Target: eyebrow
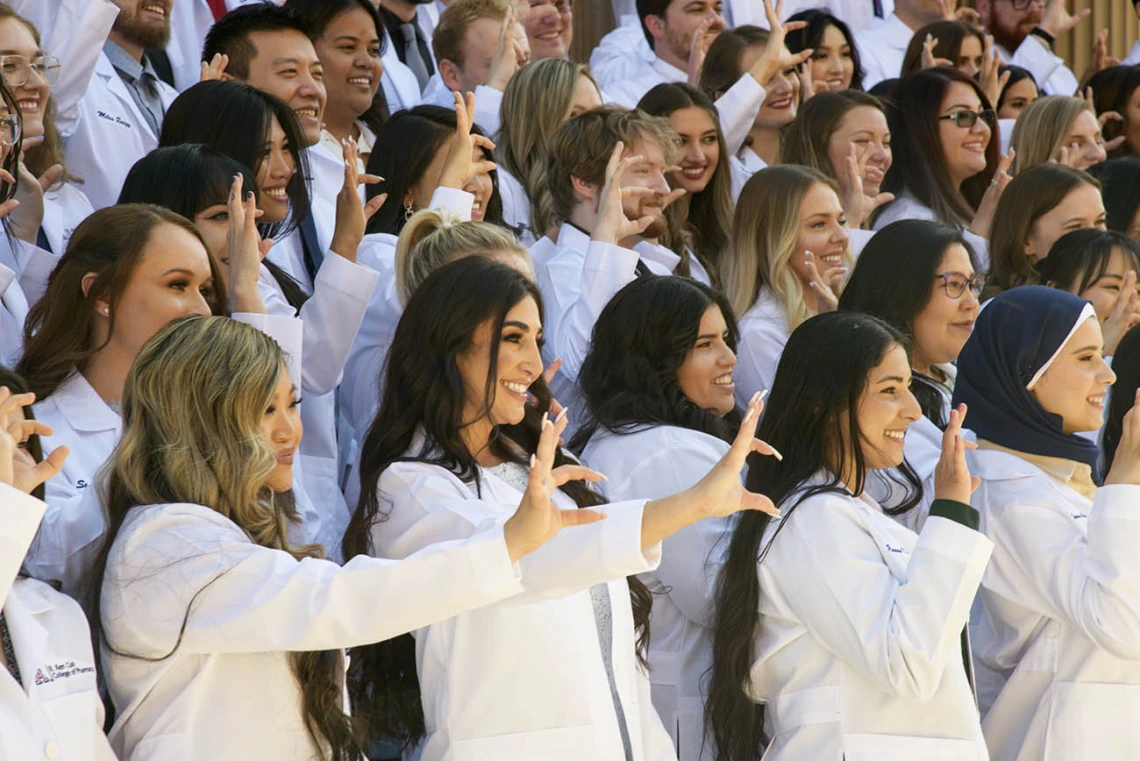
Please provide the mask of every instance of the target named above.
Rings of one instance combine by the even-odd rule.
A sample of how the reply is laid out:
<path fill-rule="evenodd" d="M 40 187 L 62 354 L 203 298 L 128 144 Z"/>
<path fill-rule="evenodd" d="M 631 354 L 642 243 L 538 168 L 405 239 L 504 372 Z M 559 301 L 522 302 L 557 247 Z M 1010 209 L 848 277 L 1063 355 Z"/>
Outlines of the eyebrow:
<path fill-rule="evenodd" d="M 185 268 L 177 267 L 169 269 L 162 274 L 163 278 L 168 275 L 177 273 L 184 274 L 192 276 L 195 272 Z"/>
<path fill-rule="evenodd" d="M 506 321 L 502 324 L 504 328 L 511 327 L 519 328 L 525 332 L 529 332 L 530 327 L 527 323 L 519 321 L 512 320 L 510 321 Z"/>
<path fill-rule="evenodd" d="M 290 64 L 290 63 L 300 65 L 300 60 L 295 57 L 280 57 L 273 60 L 272 65 L 277 66 L 277 65 Z"/>
<path fill-rule="evenodd" d="M 968 104 L 961 103 L 959 104 L 952 105 L 942 110 L 949 112 L 953 112 L 959 110 L 976 110 L 982 106 L 980 104 L 976 106 Z"/>
<path fill-rule="evenodd" d="M 1101 346 L 1091 345 L 1090 345 L 1074 350 L 1073 349 L 1072 354 L 1078 354 L 1083 353 L 1089 351 L 1097 351 L 1101 349 Z"/>
<path fill-rule="evenodd" d="M 27 53 L 14 49 L 4 49 L 0 51 L 0 55 L 22 55 L 27 57 Z M 32 57 L 38 57 L 44 55 L 43 51 L 40 49 L 36 49 Z"/>
<path fill-rule="evenodd" d="M 724 334 L 710 333 L 702 334 L 697 336 L 698 341 L 709 339 L 714 339 L 719 337 Z"/>
<path fill-rule="evenodd" d="M 901 383 L 905 382 L 904 378 L 900 376 L 889 376 L 884 378 L 879 379 L 876 383 L 881 384 L 892 382 Z"/>

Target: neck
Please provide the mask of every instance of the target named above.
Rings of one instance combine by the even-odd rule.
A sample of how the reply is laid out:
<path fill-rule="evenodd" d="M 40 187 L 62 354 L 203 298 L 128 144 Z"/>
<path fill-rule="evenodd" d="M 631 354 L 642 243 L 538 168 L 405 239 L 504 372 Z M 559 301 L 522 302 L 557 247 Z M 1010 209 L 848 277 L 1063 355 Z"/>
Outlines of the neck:
<path fill-rule="evenodd" d="M 937 380 L 941 379 L 942 373 L 936 368 L 935 363 L 920 354 L 917 348 L 912 354 L 912 371 L 932 379 Z"/>
<path fill-rule="evenodd" d="M 503 463 L 502 459 L 490 452 L 489 447 L 490 435 L 493 427 L 490 421 L 484 417 L 462 428 L 460 433 L 462 441 L 479 465 L 485 467 L 491 467 Z"/>
<path fill-rule="evenodd" d="M 406 23 L 410 22 L 416 17 L 417 5 L 407 0 L 380 0 L 380 5 L 392 13 Z"/>
<path fill-rule="evenodd" d="M 325 129 L 339 141 L 356 138 L 358 133 L 355 121 L 357 117 L 349 113 L 337 113 L 337 109 L 326 107 L 324 115 Z"/>
<path fill-rule="evenodd" d="M 587 203 L 579 203 L 574 208 L 566 221 L 590 235 L 592 235 L 597 222 L 597 216 L 596 212 L 588 207 Z"/>
<path fill-rule="evenodd" d="M 126 357 L 113 344 L 109 344 L 90 360 L 82 372 L 83 376 L 104 402 L 118 404 L 121 400 L 127 375 L 134 357 Z"/>
<path fill-rule="evenodd" d="M 780 136 L 778 130 L 753 126 L 749 133 L 750 147 L 768 166 L 777 164 L 779 160 L 780 146 Z"/>
<path fill-rule="evenodd" d="M 682 71 L 688 71 L 689 62 L 687 58 L 682 59 L 675 54 L 663 40 L 658 43 L 662 46 L 654 50 L 656 57 Z"/>
<path fill-rule="evenodd" d="M 916 31 L 928 22 L 916 14 L 910 13 L 905 9 L 901 8 L 896 5 L 894 12 L 897 17 L 912 31 Z"/>
<path fill-rule="evenodd" d="M 117 45 L 130 55 L 137 61 L 142 62 L 144 53 L 144 48 L 136 43 L 131 42 L 125 39 L 120 32 L 112 30 L 108 36 L 109 41 Z"/>

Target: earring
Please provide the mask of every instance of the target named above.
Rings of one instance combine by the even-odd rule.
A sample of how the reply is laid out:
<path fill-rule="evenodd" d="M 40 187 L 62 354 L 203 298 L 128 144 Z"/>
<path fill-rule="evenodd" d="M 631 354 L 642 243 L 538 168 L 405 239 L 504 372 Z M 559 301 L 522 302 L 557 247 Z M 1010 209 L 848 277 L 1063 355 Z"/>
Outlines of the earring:
<path fill-rule="evenodd" d="M 412 203 L 413 202 L 409 199 L 404 201 L 404 207 L 405 213 L 404 215 L 405 221 L 409 220 L 415 212 Z"/>
<path fill-rule="evenodd" d="M 102 314 L 105 316 L 109 316 L 109 307 L 105 306 L 102 309 Z"/>

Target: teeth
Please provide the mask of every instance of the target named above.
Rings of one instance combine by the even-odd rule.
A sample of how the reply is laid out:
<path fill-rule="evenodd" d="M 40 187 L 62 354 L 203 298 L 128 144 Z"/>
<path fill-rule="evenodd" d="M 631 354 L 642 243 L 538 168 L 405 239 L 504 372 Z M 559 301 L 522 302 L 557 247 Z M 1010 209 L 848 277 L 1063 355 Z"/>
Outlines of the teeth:
<path fill-rule="evenodd" d="M 263 194 L 276 199 L 287 199 L 287 192 L 285 188 L 264 189 Z"/>
<path fill-rule="evenodd" d="M 733 377 L 730 373 L 729 375 L 722 376 L 713 380 L 713 384 L 718 385 L 733 385 Z"/>
<path fill-rule="evenodd" d="M 312 107 L 305 107 L 294 110 L 298 116 L 305 117 L 311 117 L 315 118 L 317 115 L 317 109 Z"/>
<path fill-rule="evenodd" d="M 899 441 L 905 441 L 905 431 L 885 431 L 884 435 L 888 438 Z"/>
<path fill-rule="evenodd" d="M 372 81 L 371 77 L 355 77 L 348 80 L 349 84 L 356 84 L 371 85 Z"/>
<path fill-rule="evenodd" d="M 142 10 L 154 12 L 164 16 L 166 15 L 166 10 L 164 6 L 155 4 L 151 4 L 143 6 Z"/>
<path fill-rule="evenodd" d="M 705 172 L 706 167 L 697 167 L 695 168 L 684 168 L 682 171 L 683 175 L 689 178 L 694 179 L 700 178 Z"/>
<path fill-rule="evenodd" d="M 1096 396 L 1088 397 L 1088 401 L 1092 403 L 1097 405 L 1102 404 L 1105 397 L 1103 396 Z"/>
<path fill-rule="evenodd" d="M 508 390 L 521 395 L 525 395 L 528 391 L 528 387 L 524 384 L 506 381 L 502 381 L 502 383 Z"/>

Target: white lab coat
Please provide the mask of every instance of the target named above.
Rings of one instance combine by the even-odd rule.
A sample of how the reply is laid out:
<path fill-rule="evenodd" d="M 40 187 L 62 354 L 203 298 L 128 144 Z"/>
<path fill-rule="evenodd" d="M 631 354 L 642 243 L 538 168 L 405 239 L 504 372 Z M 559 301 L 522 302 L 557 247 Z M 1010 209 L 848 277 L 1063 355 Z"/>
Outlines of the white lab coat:
<path fill-rule="evenodd" d="M 0 598 L 23 684 L 18 683 L 6 668 L 0 668 L 0 759 L 19 761 L 62 758 L 66 761 L 114 761 L 115 757 L 102 731 L 104 712 L 96 683 L 95 664 L 87 621 L 78 604 L 40 581 L 16 576 L 45 508 L 44 503 L 7 485 L 0 484 L 0 514 L 4 527 L 3 548 L 0 552 Z"/>
<path fill-rule="evenodd" d="M 500 114 L 503 92 L 482 83 L 476 87 L 474 92 L 476 103 L 474 118 L 475 125 L 481 128 L 485 134 L 491 136 L 499 131 L 501 123 Z M 422 104 L 427 105 L 435 105 L 454 110 L 454 101 L 453 92 L 445 85 L 438 71 L 429 80 L 423 91 Z"/>
<path fill-rule="evenodd" d="M 415 631 L 417 666 L 427 730 L 419 761 L 454 759 L 526 759 L 530 761 L 624 761 L 625 756 L 594 617 L 590 587 L 606 581 L 612 607 L 612 652 L 614 675 L 630 734 L 634 761 L 666 761 L 676 756 L 651 703 L 648 680 L 636 661 L 633 619 L 626 576 L 655 569 L 660 560 L 660 546 L 641 551 L 642 501 L 603 505 L 608 520 L 564 531 L 520 562 L 525 593 Z M 441 467 L 413 461 L 390 465 L 381 476 L 378 488 L 392 514 L 372 528 L 373 548 L 380 557 L 402 558 L 440 542 L 467 538 L 481 526 L 507 520 L 521 503 L 522 493 L 485 470 L 481 470 L 482 498 L 468 485 Z M 577 509 L 574 502 L 557 490 L 553 498 L 560 509 Z"/>
<path fill-rule="evenodd" d="M 1128 66 L 1140 64 L 1140 40 L 1137 40 L 1132 46 L 1126 58 L 1121 61 L 1121 65 Z"/>
<path fill-rule="evenodd" d="M 299 691 L 289 661 L 289 652 L 339 649 L 385 640 L 460 612 L 505 598 L 522 590 L 499 527 L 489 527 L 463 542 L 448 543 L 400 563 L 360 556 L 342 567 L 323 559 L 296 560 L 288 553 L 255 545 L 241 528 L 211 508 L 186 503 L 136 507 L 124 522 L 108 557 L 100 607 L 107 638 L 102 654 L 108 690 L 118 712 L 109 740 L 124 761 L 179 759 L 309 761 L 317 755 L 302 722 Z M 120 655 L 109 648 L 142 658 Z"/>
<path fill-rule="evenodd" d="M 879 230 L 892 222 L 904 219 L 915 219 L 942 222 L 944 224 L 952 224 L 936 218 L 933 211 L 914 197 L 909 191 L 905 190 L 892 201 L 882 208 L 872 224 L 874 230 Z M 970 243 L 976 255 L 976 270 L 983 274 L 988 272 L 989 263 L 988 240 L 967 229 L 959 228 L 965 240 Z"/>
<path fill-rule="evenodd" d="M 872 499 L 828 492 L 807 498 L 792 511 L 785 500 L 783 526 L 776 535 L 777 520 L 770 522 L 761 547 L 771 546 L 759 562 L 760 619 L 755 641 L 750 696 L 767 705 L 766 728 L 772 740 L 764 761 L 812 761 L 844 758 L 848 761 L 988 761 L 978 714 L 962 660 L 961 635 L 993 545 L 984 535 L 943 517 L 930 517 L 919 536 L 884 514 Z"/>
<path fill-rule="evenodd" d="M 521 182 L 508 172 L 500 162 L 498 170 L 498 189 L 502 202 L 504 223 L 518 233 L 519 240 L 522 245 L 530 248 L 544 232 L 536 234 L 531 228 L 531 203 Z"/>
<path fill-rule="evenodd" d="M 672 739 L 680 761 L 711 760 L 714 756 L 711 738 L 704 744 L 704 705 L 707 694 L 707 671 L 712 665 L 711 632 L 715 586 L 731 534 L 730 520 L 724 518 L 704 520 L 678 532 L 662 542 L 662 562 L 655 571 L 641 574 L 641 579 L 654 595 L 649 656 L 653 703 Z M 630 434 L 596 433 L 583 452 L 583 460 L 610 479 L 602 485 L 609 500 L 659 499 L 693 487 L 728 452 L 729 443 L 698 431 L 672 426 L 654 426 Z"/>
<path fill-rule="evenodd" d="M 727 148 L 730 154 L 736 154 L 744 145 L 766 96 L 766 91 L 750 74 L 744 74 L 715 103 Z M 686 83 L 688 74 L 655 56 L 651 61 L 643 63 L 641 68 L 632 76 L 608 86 L 603 93 L 603 101 L 629 109 L 634 109 L 643 96 L 656 85 L 667 83 Z"/>
<path fill-rule="evenodd" d="M 158 139 L 141 113 L 124 83 L 105 54 L 101 54 L 86 92 L 78 104 L 77 120 L 72 129 L 60 131 L 65 135 L 65 152 L 69 169 L 84 179 L 84 191 L 94 208 L 99 209 L 115 204 L 128 172 L 136 162 L 158 146 Z M 159 80 L 158 87 L 165 111 L 179 93 Z"/>
<path fill-rule="evenodd" d="M 771 389 L 782 352 L 790 336 L 786 312 L 773 291 L 767 287 L 761 287 L 756 302 L 738 320 L 739 337 L 737 349 L 738 362 L 734 372 L 735 396 L 739 407 L 745 407 L 756 392 Z"/>
<path fill-rule="evenodd" d="M 633 245 L 633 250 L 638 253 L 642 261 L 653 271 L 660 274 L 674 274 L 682 258 L 671 249 L 661 244 L 646 240 L 642 240 Z M 708 272 L 698 258 L 689 250 L 689 278 L 711 286 L 711 280 Z"/>
<path fill-rule="evenodd" d="M 51 253 L 57 257 L 62 255 L 71 236 L 77 226 L 95 211 L 90 201 L 82 191 L 81 186 L 71 183 L 64 183 L 44 194 L 44 213 L 42 223 L 43 230 L 51 247 Z"/>
<path fill-rule="evenodd" d="M 983 531 L 997 544 L 979 596 L 980 615 L 974 615 L 971 629 L 978 672 L 986 738 L 995 761 L 1085 761 L 1133 758 L 1140 746 L 1140 589 L 1134 582 L 1140 575 L 1140 525 L 1135 519 L 1140 487 L 1124 484 L 1099 488 L 1092 501 L 1046 474 L 1040 467 L 1012 454 L 993 450 L 969 451 L 971 471 L 983 480 L 972 501 L 980 507 Z"/>
<path fill-rule="evenodd" d="M 590 71 L 599 87 L 604 90 L 614 84 L 635 76 L 642 66 L 652 61 L 655 55 L 643 33 L 633 2 L 629 0 L 629 12 L 624 14 L 615 10 L 615 17 L 618 21 L 618 25 L 604 36 L 591 53 L 589 61 Z"/>
<path fill-rule="evenodd" d="M 1080 84 L 1075 75 L 1065 64 L 1064 60 L 1053 53 L 1042 39 L 1033 35 L 1028 35 L 1013 53 L 999 46 L 998 51 L 1002 59 L 1028 70 L 1033 74 L 1042 95 L 1057 95 L 1074 96 Z"/>
<path fill-rule="evenodd" d="M 386 26 L 381 25 L 381 33 L 385 36 L 386 44 L 382 59 L 383 68 L 382 85 L 391 115 L 402 110 L 408 110 L 420 104 L 422 97 L 418 81 L 415 75 L 399 58 L 394 42 L 388 33 Z"/>
<path fill-rule="evenodd" d="M 855 32 L 855 41 L 860 57 L 864 74 L 863 79 L 863 89 L 868 91 L 881 81 L 899 77 L 907 48 L 915 32 L 893 12 L 879 23 L 871 25 L 861 32 Z M 870 0 L 866 4 L 871 5 Z"/>
<path fill-rule="evenodd" d="M 13 368 L 23 354 L 23 340 L 24 326 L 31 303 L 22 285 L 23 258 L 20 254 L 26 244 L 20 241 L 16 241 L 15 249 L 0 227 L 0 357 L 6 366 Z M 36 251 L 41 250 L 34 247 L 27 247 Z"/>

